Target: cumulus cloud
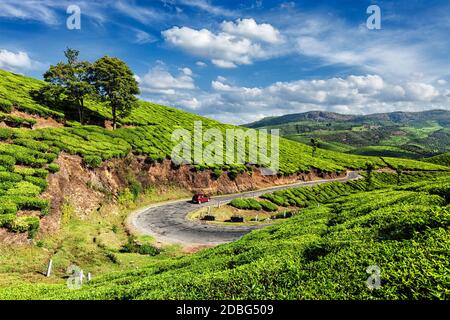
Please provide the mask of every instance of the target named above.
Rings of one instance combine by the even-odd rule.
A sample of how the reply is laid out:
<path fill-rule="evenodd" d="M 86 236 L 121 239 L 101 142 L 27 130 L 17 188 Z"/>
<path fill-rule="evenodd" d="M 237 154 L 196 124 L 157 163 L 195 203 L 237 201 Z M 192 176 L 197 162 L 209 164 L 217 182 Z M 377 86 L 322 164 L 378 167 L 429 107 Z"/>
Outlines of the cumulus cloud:
<path fill-rule="evenodd" d="M 153 93 L 167 95 L 175 95 L 180 90 L 190 90 L 195 89 L 195 87 L 192 70 L 188 68 L 183 68 L 179 70 L 181 72 L 177 75 L 173 75 L 163 66 L 157 66 L 149 70 L 143 77 L 136 76 L 136 78 L 139 83 L 142 93 Z"/>
<path fill-rule="evenodd" d="M 387 80 L 378 75 L 351 75 L 344 78 L 337 78 L 289 81 L 285 82 L 276 82 L 264 87 L 244 87 L 233 85 L 225 78 L 220 76 L 211 82 L 211 92 L 199 91 L 201 90 L 179 92 L 171 97 L 166 96 L 157 98 L 162 103 L 167 103 L 228 123 L 240 124 L 257 120 L 265 116 L 271 116 L 315 110 L 323 110 L 344 113 L 361 114 L 396 111 L 394 110 L 417 111 L 433 108 L 440 108 L 447 109 L 450 102 L 449 90 L 439 90 L 429 83 L 415 82 L 403 82 L 395 83 Z"/>
<path fill-rule="evenodd" d="M 244 37 L 251 39 L 258 40 L 274 44 L 282 41 L 281 35 L 279 31 L 271 25 L 266 23 L 259 24 L 258 25 L 254 19 L 239 19 L 234 22 L 230 21 L 226 21 L 222 22 L 221 26 L 223 31 L 229 34 L 236 35 Z"/>
<path fill-rule="evenodd" d="M 39 62 L 32 60 L 26 52 L 20 51 L 16 53 L 5 49 L 0 49 L 0 69 L 3 69 L 11 71 L 18 71 L 36 68 L 40 66 Z"/>
<path fill-rule="evenodd" d="M 235 22 L 222 22 L 222 32 L 215 33 L 207 29 L 202 29 L 198 30 L 187 27 L 178 27 L 176 26 L 162 32 L 165 41 L 174 46 L 182 49 L 191 54 L 204 58 L 210 59 L 213 64 L 222 68 L 234 68 L 240 65 L 245 65 L 252 64 L 255 60 L 268 58 L 274 54 L 268 47 L 264 47 L 262 43 L 271 44 L 282 42 L 281 33 L 269 24 L 257 24 L 255 20 L 251 19 L 239 20 Z"/>

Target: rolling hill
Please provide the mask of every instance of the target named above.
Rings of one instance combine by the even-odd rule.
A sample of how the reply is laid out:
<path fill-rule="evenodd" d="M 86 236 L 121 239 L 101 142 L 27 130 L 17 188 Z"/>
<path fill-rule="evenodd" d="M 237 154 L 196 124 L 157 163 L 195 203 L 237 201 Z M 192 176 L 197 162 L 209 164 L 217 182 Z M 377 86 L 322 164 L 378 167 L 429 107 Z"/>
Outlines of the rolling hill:
<path fill-rule="evenodd" d="M 448 299 L 450 294 L 449 278 L 450 262 L 448 258 L 450 225 L 449 196 L 450 186 L 446 176 L 411 176 L 398 186 L 392 174 L 380 173 L 373 176 L 373 187 L 367 188 L 366 182 L 333 183 L 311 188 L 301 192 L 315 203 L 305 208 L 298 214 L 282 223 L 253 232 L 234 242 L 203 251 L 183 258 L 154 261 L 141 269 L 118 272 L 96 278 L 79 290 L 70 290 L 63 284 L 22 284 L 0 289 L 0 298 L 7 299 L 113 299 L 119 300 L 140 299 L 401 299 Z M 381 287 L 371 291 L 366 284 L 370 276 L 366 271 L 368 266 L 378 266 L 381 272 Z"/>
<path fill-rule="evenodd" d="M 289 139 L 307 144 L 313 138 L 318 140 L 321 148 L 352 154 L 382 156 L 390 156 L 408 158 L 420 158 L 426 156 L 430 156 L 450 151 L 450 110 L 432 110 L 420 112 L 396 112 L 365 115 L 346 115 L 329 112 L 317 111 L 266 118 L 244 126 L 251 128 L 279 128 L 282 135 Z"/>
<path fill-rule="evenodd" d="M 63 283 L 63 278 L 54 280 L 58 284 L 42 284 L 35 268 L 31 271 L 34 277 L 31 285 L 14 274 L 12 282 L 0 290 L 0 299 L 47 298 L 129 299 L 140 298 L 280 298 L 291 299 L 314 298 L 448 298 L 448 275 L 441 270 L 448 270 L 448 259 L 441 258 L 448 249 L 448 168 L 441 159 L 425 162 L 399 158 L 352 155 L 320 148 L 314 152 L 312 146 L 282 138 L 280 142 L 280 178 L 294 176 L 299 173 L 338 174 L 350 169 L 365 170 L 369 161 L 378 169 L 401 172 L 410 177 L 397 184 L 394 173 L 373 173 L 373 186 L 362 182 L 347 185 L 335 184 L 309 190 L 308 201 L 299 205 L 300 214 L 284 222 L 247 235 L 239 241 L 180 258 L 169 254 L 161 258 L 141 257 L 145 268 L 125 270 L 117 256 L 126 257 L 121 242 L 110 249 L 101 242 L 99 229 L 111 219 L 115 219 L 114 225 L 107 225 L 109 238 L 124 224 L 113 214 L 100 216 L 88 232 L 82 219 L 76 220 L 77 237 L 70 239 L 73 250 L 81 250 L 81 255 L 61 247 L 61 243 L 44 236 L 30 241 L 27 252 L 39 252 L 32 258 L 47 257 L 54 250 L 62 251 L 61 265 L 71 262 L 77 257 L 92 264 L 105 263 L 114 264 L 121 272 L 99 275 L 81 291 L 69 291 Z M 114 131 L 107 127 L 112 115 L 106 105 L 88 100 L 88 125 L 80 125 L 63 106 L 57 108 L 37 103 L 32 93 L 44 85 L 42 81 L 0 70 L 0 224 L 1 232 L 25 234 L 31 239 L 37 236 L 42 219 L 53 214 L 54 203 L 62 203 L 62 219 L 70 219 L 70 206 L 60 198 L 42 196 L 48 190 L 51 177 L 59 173 L 62 155 L 80 158 L 83 167 L 76 167 L 87 175 L 94 174 L 96 167 L 109 176 L 114 162 L 121 159 L 139 157 L 148 163 L 157 164 L 169 159 L 174 144 L 171 140 L 172 131 L 181 127 L 192 132 L 194 121 L 202 121 L 205 128 L 217 128 L 222 131 L 234 127 L 177 109 L 142 101 L 120 124 L 120 128 Z M 196 173 L 206 172 L 216 176 L 226 176 L 238 183 L 240 177 L 258 166 L 228 164 L 209 166 L 203 163 L 189 168 Z M 363 291 L 367 264 L 380 264 L 386 275 L 386 287 L 377 292 Z M 142 186 L 127 180 L 128 194 L 142 191 Z M 11 254 L 14 268 L 23 263 L 12 248 Z M 287 199 L 297 190 L 280 194 Z M 399 256 L 410 269 L 398 264 Z M 99 191 L 95 185 L 89 185 L 93 193 Z M 90 195 L 82 194 L 82 201 L 87 201 Z M 340 279 L 340 287 L 332 279 Z M 127 234 L 123 230 L 123 238 L 127 241 Z M 137 254 L 128 259 L 139 259 Z"/>

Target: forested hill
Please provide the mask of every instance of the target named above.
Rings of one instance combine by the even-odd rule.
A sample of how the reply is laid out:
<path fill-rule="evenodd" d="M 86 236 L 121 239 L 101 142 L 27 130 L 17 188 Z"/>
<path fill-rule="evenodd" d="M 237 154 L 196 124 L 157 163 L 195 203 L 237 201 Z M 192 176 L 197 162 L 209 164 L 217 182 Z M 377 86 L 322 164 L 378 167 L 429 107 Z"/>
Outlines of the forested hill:
<path fill-rule="evenodd" d="M 277 117 L 267 117 L 255 122 L 243 125 L 250 128 L 257 128 L 270 126 L 281 125 L 303 121 L 328 122 L 350 122 L 354 124 L 365 125 L 363 124 L 380 125 L 402 125 L 419 126 L 424 124 L 429 121 L 434 121 L 443 126 L 450 126 L 450 110 L 427 110 L 429 111 L 415 112 L 401 112 L 379 113 L 364 115 L 353 115 L 322 111 L 311 111 L 303 113 L 289 114 Z"/>
<path fill-rule="evenodd" d="M 450 151 L 450 110 L 431 110 L 420 112 L 401 112 L 381 113 L 366 115 L 345 115 L 329 112 L 317 111 L 266 118 L 256 122 L 245 125 L 250 128 L 278 128 L 283 136 L 295 141 L 309 144 L 313 138 L 320 148 L 352 154 L 379 156 L 389 156 L 415 159 L 424 157 L 428 157 L 448 152 Z"/>

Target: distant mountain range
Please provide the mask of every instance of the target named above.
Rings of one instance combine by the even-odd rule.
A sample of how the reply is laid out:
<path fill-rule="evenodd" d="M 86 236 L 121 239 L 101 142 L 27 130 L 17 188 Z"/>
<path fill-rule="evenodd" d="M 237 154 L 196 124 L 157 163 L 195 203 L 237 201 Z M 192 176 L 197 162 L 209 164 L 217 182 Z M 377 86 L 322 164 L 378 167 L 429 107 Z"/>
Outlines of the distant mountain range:
<path fill-rule="evenodd" d="M 275 117 L 269 117 L 243 126 L 251 128 L 279 128 L 284 137 L 307 144 L 313 139 L 318 140 L 321 148 L 355 154 L 383 156 L 394 156 L 416 158 L 450 152 L 450 110 L 431 110 L 419 112 L 400 112 L 380 113 L 365 115 L 352 115 L 321 111 L 312 111 L 303 113 L 291 114 Z"/>

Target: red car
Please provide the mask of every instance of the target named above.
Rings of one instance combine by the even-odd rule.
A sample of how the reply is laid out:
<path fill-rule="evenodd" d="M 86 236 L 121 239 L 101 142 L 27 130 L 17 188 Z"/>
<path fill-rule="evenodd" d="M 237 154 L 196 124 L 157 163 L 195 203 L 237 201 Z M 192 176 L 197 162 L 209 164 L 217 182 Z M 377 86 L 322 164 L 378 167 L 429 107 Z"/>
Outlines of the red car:
<path fill-rule="evenodd" d="M 202 194 L 195 194 L 192 199 L 192 202 L 195 203 L 199 204 L 207 202 L 211 201 L 210 200 L 206 195 Z"/>

